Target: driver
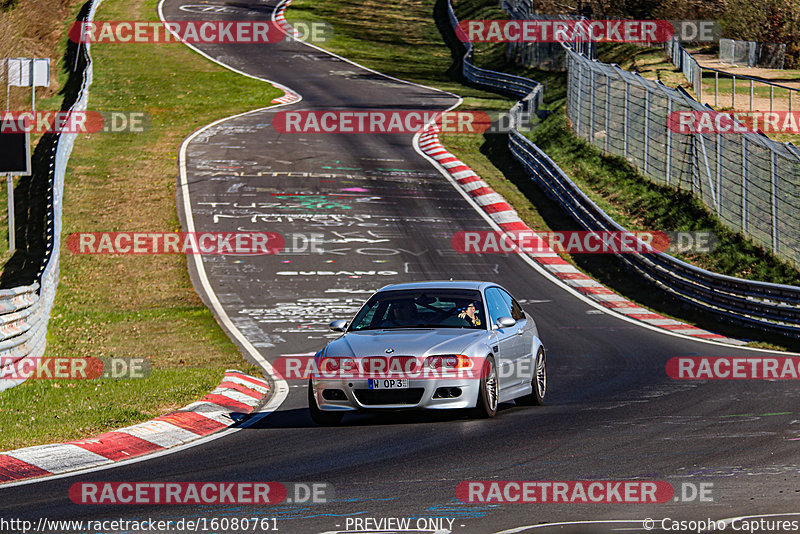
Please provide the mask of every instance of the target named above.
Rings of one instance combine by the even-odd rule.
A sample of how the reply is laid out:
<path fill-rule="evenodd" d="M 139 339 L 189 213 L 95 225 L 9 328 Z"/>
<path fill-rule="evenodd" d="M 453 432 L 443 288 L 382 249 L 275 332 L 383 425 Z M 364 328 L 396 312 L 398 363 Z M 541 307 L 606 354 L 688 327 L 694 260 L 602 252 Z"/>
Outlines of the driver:
<path fill-rule="evenodd" d="M 416 305 L 411 301 L 407 300 L 403 300 L 393 304 L 390 313 L 390 319 L 389 323 L 394 323 L 391 325 L 401 326 L 405 326 L 417 324 L 419 321 Z"/>

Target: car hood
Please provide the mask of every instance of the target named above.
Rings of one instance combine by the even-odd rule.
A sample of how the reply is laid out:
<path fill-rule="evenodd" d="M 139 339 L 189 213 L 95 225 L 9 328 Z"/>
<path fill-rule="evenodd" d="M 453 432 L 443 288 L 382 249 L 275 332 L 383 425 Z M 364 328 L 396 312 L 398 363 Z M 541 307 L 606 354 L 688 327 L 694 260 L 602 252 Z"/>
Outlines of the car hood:
<path fill-rule="evenodd" d="M 451 354 L 461 354 L 470 345 L 486 334 L 484 330 L 460 329 L 408 329 L 401 332 L 390 330 L 375 330 L 360 332 L 350 332 L 331 342 L 325 350 L 325 355 L 329 357 L 358 357 L 387 355 L 385 354 L 420 356 Z M 392 349 L 392 353 L 387 353 L 386 349 Z"/>

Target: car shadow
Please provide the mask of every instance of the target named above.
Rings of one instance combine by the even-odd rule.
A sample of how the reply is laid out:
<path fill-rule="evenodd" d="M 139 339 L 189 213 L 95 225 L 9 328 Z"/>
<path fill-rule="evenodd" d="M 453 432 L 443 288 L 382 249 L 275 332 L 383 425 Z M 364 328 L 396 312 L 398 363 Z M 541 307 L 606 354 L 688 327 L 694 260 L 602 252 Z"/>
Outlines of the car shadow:
<path fill-rule="evenodd" d="M 372 412 L 347 413 L 338 427 L 357 427 L 372 426 L 405 425 L 453 423 L 482 421 L 489 421 L 489 419 L 472 418 L 465 410 L 422 410 L 418 411 Z M 321 427 L 312 421 L 307 408 L 296 408 L 275 412 L 248 426 L 248 429 Z M 516 405 L 512 402 L 499 404 L 497 417 L 502 417 L 502 413 L 516 408 L 525 409 L 529 407 Z M 255 415 L 246 416 L 239 421 L 239 425 L 245 423 Z"/>

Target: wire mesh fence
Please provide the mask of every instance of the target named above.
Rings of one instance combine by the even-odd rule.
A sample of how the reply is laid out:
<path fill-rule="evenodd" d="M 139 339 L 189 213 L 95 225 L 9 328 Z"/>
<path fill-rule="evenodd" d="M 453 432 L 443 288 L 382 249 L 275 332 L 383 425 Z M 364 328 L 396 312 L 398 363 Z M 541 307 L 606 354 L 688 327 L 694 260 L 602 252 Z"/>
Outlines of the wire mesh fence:
<path fill-rule="evenodd" d="M 568 82 L 566 111 L 577 134 L 609 153 L 622 156 L 656 182 L 689 191 L 702 200 L 728 227 L 746 234 L 759 244 L 796 264 L 800 264 L 800 168 L 800 150 L 790 144 L 781 144 L 759 134 L 677 133 L 668 127 L 668 117 L 672 112 L 710 110 L 681 90 L 670 88 L 614 66 L 588 59 L 567 48 Z"/>
<path fill-rule="evenodd" d="M 697 96 L 698 101 L 717 107 L 751 111 L 795 111 L 800 104 L 800 83 L 792 86 L 760 78 L 727 72 L 709 67 L 704 67 L 674 38 L 665 43 L 664 47 L 672 63 L 681 70 Z M 722 54 L 722 40 L 720 41 Z"/>
<path fill-rule="evenodd" d="M 761 67 L 779 69 L 783 69 L 786 49 L 786 45 L 782 43 L 759 43 L 751 41 L 741 41 L 730 39 L 720 39 L 719 44 L 719 62 L 738 66 L 753 67 Z"/>

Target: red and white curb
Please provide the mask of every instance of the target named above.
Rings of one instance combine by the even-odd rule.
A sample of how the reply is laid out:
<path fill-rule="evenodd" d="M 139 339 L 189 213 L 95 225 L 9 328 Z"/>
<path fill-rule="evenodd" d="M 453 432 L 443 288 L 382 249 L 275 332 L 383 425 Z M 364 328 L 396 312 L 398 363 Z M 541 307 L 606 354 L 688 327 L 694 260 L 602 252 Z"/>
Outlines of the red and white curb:
<path fill-rule="evenodd" d="M 632 302 L 583 273 L 552 250 L 543 239 L 539 238 L 539 243 L 532 242 L 532 246 L 543 252 L 527 253 L 534 261 L 572 288 L 603 306 L 628 317 L 674 333 L 703 339 L 739 343 L 722 335 L 710 332 L 682 322 L 659 315 Z M 521 219 L 512 207 L 468 166 L 451 153 L 438 140 L 438 128 L 434 122 L 423 129 L 418 142 L 420 149 L 442 166 L 460 186 L 486 213 L 504 231 L 520 231 L 533 232 Z"/>
<path fill-rule="evenodd" d="M 111 431 L 89 439 L 29 447 L 6 452 L 0 454 L 0 483 L 20 480 L 100 466 L 182 445 L 234 425 L 241 415 L 250 414 L 270 391 L 269 382 L 232 370 L 227 370 L 220 385 L 202 399 L 174 412 L 156 418 L 150 421 Z"/>
<path fill-rule="evenodd" d="M 284 15 L 285 11 L 290 4 L 292 0 L 288 0 L 279 5 L 273 14 L 273 19 L 281 28 L 295 39 L 299 39 L 301 35 L 294 27 L 289 24 Z M 281 86 L 280 88 L 286 93 L 284 96 L 271 100 L 272 103 L 287 104 L 294 103 L 300 101 L 302 97 L 285 87 Z"/>

